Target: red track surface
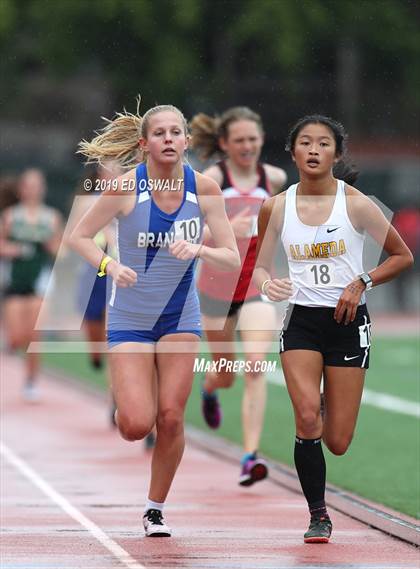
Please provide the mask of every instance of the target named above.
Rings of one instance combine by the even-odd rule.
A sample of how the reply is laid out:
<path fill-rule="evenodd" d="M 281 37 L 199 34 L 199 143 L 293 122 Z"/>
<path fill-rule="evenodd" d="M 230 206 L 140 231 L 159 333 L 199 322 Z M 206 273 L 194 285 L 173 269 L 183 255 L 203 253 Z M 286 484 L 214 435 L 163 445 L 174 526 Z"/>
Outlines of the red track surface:
<path fill-rule="evenodd" d="M 108 428 L 106 411 L 102 402 L 80 392 L 72 386 L 43 379 L 42 384 L 43 402 L 36 405 L 24 404 L 20 397 L 20 361 L 3 355 L 1 375 L 2 415 L 1 436 L 4 444 L 2 462 L 2 569 L 77 569 L 130 567 L 134 569 L 150 568 L 245 569 L 319 568 L 326 569 L 417 569 L 419 565 L 419 550 L 336 512 L 332 512 L 334 525 L 333 540 L 327 545 L 304 545 L 302 535 L 307 523 L 306 505 L 301 497 L 266 481 L 246 490 L 237 485 L 238 468 L 191 446 L 187 448 L 168 501 L 165 517 L 174 530 L 173 538 L 144 539 L 141 524 L 141 512 L 147 489 L 150 456 L 146 454 L 141 443 L 127 443 Z"/>

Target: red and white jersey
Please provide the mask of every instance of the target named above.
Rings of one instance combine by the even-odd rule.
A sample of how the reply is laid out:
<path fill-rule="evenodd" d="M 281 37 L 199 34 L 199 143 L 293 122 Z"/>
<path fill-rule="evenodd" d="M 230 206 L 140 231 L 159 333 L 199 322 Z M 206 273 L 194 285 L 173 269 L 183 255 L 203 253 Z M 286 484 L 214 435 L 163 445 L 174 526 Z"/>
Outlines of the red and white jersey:
<path fill-rule="evenodd" d="M 249 211 L 247 215 L 252 217 L 249 235 L 245 238 L 236 238 L 241 260 L 241 268 L 231 272 L 219 271 L 206 263 L 202 265 L 198 282 L 198 289 L 206 295 L 219 300 L 239 302 L 261 293 L 251 281 L 256 259 L 257 231 L 257 220 L 260 209 L 264 201 L 271 196 L 271 191 L 266 173 L 262 164 L 256 165 L 259 176 L 257 186 L 253 189 L 245 191 L 235 188 L 225 162 L 221 160 L 218 164 L 223 174 L 223 181 L 221 187 L 224 196 L 227 215 L 230 219 L 248 207 Z M 215 246 L 213 240 L 209 240 L 206 245 Z"/>

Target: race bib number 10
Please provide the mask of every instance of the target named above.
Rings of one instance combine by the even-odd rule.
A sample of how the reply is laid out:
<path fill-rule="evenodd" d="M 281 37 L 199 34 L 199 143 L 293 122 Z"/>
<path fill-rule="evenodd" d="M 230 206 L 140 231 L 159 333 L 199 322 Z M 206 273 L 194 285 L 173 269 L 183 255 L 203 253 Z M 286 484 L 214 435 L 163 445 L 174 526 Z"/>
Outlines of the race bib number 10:
<path fill-rule="evenodd" d="M 175 221 L 174 225 L 175 233 L 175 240 L 186 240 L 193 243 L 199 239 L 200 233 L 200 217 L 196 217 L 185 220 L 179 221 Z"/>

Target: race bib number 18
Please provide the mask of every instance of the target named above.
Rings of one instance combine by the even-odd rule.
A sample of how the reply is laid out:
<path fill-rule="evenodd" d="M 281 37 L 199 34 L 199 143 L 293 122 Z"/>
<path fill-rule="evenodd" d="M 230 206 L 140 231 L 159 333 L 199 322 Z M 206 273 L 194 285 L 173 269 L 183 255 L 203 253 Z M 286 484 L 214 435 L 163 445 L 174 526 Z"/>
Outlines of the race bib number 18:
<path fill-rule="evenodd" d="M 305 269 L 303 277 L 306 285 L 310 287 L 327 287 L 334 286 L 334 265 L 331 263 L 314 263 L 308 265 Z"/>

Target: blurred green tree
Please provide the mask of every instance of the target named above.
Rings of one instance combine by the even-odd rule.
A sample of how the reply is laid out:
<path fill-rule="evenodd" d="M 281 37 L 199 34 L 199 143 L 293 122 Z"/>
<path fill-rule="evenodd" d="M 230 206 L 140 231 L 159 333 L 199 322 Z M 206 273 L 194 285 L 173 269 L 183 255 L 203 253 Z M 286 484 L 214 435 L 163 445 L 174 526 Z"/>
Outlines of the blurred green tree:
<path fill-rule="evenodd" d="M 396 128 L 410 130 L 414 123 L 406 118 L 419 111 L 418 84 L 420 77 L 420 30 L 416 23 L 420 14 L 420 3 L 409 0 L 372 0 L 357 2 L 351 0 L 139 0 L 0 0 L 0 24 L 1 74 L 8 79 L 2 82 L 3 96 L 10 101 L 8 109 L 19 114 L 25 105 L 25 80 L 28 76 L 41 75 L 61 80 L 72 75 L 98 73 L 110 85 L 116 108 L 133 100 L 137 92 L 141 92 L 146 106 L 169 100 L 190 110 L 206 102 L 208 107 L 216 107 L 238 101 L 248 87 L 259 83 L 274 92 L 274 101 L 280 92 L 288 109 L 306 108 L 325 97 L 335 97 L 339 108 L 362 125 L 366 93 L 369 100 L 382 97 L 400 111 L 400 117 L 395 114 Z"/>

